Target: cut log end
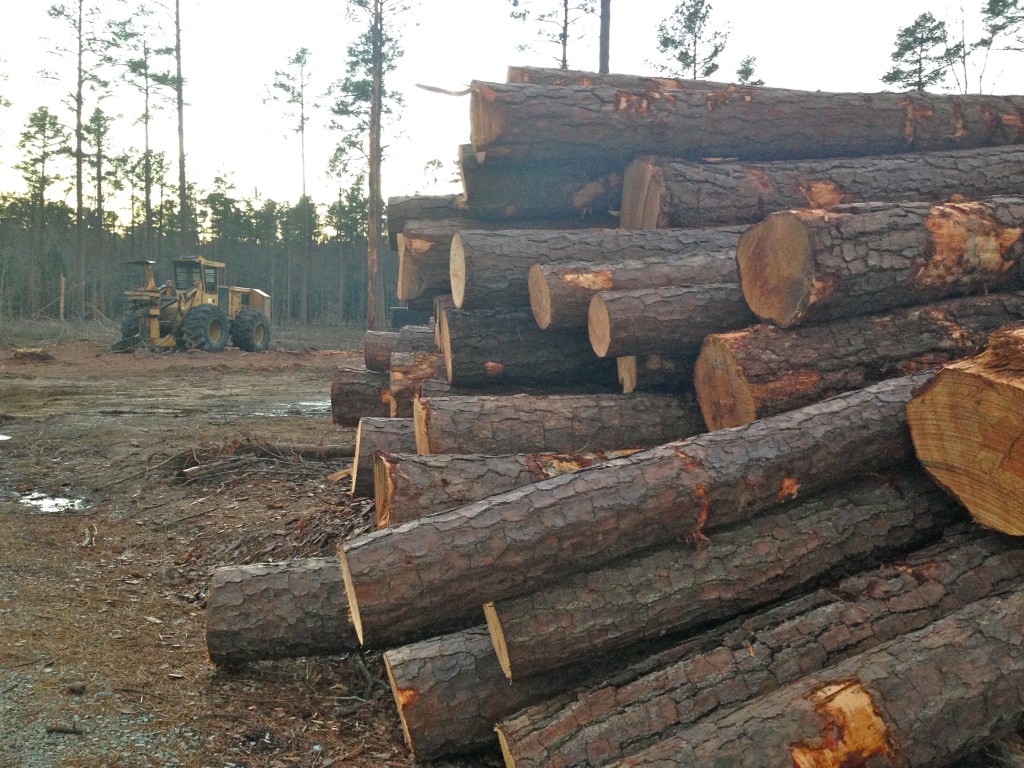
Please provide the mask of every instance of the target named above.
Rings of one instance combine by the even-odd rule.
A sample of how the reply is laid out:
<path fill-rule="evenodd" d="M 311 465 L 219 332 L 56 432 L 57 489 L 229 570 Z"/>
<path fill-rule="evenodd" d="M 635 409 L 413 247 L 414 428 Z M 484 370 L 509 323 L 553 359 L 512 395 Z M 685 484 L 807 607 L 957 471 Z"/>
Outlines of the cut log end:
<path fill-rule="evenodd" d="M 494 728 L 500 745 L 503 759 L 506 768 L 516 768 L 516 762 L 513 750 L 509 743 L 504 729 L 501 723 L 497 723 Z"/>
<path fill-rule="evenodd" d="M 486 159 L 486 147 L 504 133 L 504 121 L 500 105 L 496 103 L 493 90 L 484 83 L 475 83 L 471 93 L 470 112 L 471 133 L 470 142 L 475 151 L 477 162 L 482 165 Z"/>
<path fill-rule="evenodd" d="M 660 218 L 662 196 L 664 189 L 663 181 L 655 174 L 655 165 L 650 158 L 640 157 L 631 162 L 627 167 L 624 176 L 620 225 L 624 229 L 653 229 L 667 226 Z"/>
<path fill-rule="evenodd" d="M 493 602 L 487 602 L 483 606 L 487 626 L 495 652 L 502 670 L 508 679 L 512 681 L 512 673 L 507 644 L 501 622 Z"/>
<path fill-rule="evenodd" d="M 394 493 L 394 489 L 388 468 L 388 459 L 379 453 L 374 456 L 373 465 L 375 509 L 375 518 L 378 529 L 390 527 L 390 500 Z"/>
<path fill-rule="evenodd" d="M 414 430 L 416 449 L 417 453 L 423 455 L 432 453 L 429 437 L 430 425 L 430 410 L 425 404 L 421 397 L 415 397 L 413 407 Z"/>
<path fill-rule="evenodd" d="M 534 264 L 530 269 L 528 275 L 528 285 L 531 309 L 538 326 L 542 329 L 548 329 L 552 323 L 552 309 L 551 292 L 547 280 L 547 276 L 540 264 Z"/>
<path fill-rule="evenodd" d="M 753 393 L 744 375 L 743 369 L 737 363 L 728 345 L 722 343 L 719 337 L 732 334 L 714 334 L 706 337 L 695 367 L 694 382 L 699 406 L 709 431 L 746 424 L 755 420 L 757 416 Z"/>
<path fill-rule="evenodd" d="M 360 645 L 364 645 L 364 640 L 363 629 L 353 580 L 343 544 L 338 546 L 338 553 L 349 612 L 350 619 Z"/>
<path fill-rule="evenodd" d="M 590 341 L 596 356 L 603 358 L 607 356 L 611 346 L 611 320 L 608 308 L 604 299 L 599 293 L 592 298 L 588 311 L 588 332 Z"/>
<path fill-rule="evenodd" d="M 787 327 L 798 323 L 809 303 L 814 289 L 813 261 L 808 230 L 804 223 L 804 215 L 823 215 L 823 212 L 813 211 L 803 212 L 786 211 L 773 214 L 747 231 L 741 238 L 737 250 L 737 264 L 744 297 L 753 313 L 763 320 Z"/>
<path fill-rule="evenodd" d="M 465 253 L 461 234 L 456 231 L 451 244 L 449 266 L 449 276 L 452 290 L 451 294 L 456 308 L 461 308 L 464 302 L 466 283 L 466 268 Z"/>
<path fill-rule="evenodd" d="M 637 360 L 636 356 L 621 356 L 617 358 L 618 378 L 624 394 L 631 394 L 636 390 L 638 374 L 637 371 Z"/>
<path fill-rule="evenodd" d="M 405 711 L 407 707 L 414 706 L 420 694 L 414 689 L 404 689 L 399 686 L 393 670 L 389 653 L 384 653 L 384 660 L 385 668 L 392 691 L 406 744 L 415 758 L 415 744 L 413 739 L 412 730 L 409 726 Z"/>

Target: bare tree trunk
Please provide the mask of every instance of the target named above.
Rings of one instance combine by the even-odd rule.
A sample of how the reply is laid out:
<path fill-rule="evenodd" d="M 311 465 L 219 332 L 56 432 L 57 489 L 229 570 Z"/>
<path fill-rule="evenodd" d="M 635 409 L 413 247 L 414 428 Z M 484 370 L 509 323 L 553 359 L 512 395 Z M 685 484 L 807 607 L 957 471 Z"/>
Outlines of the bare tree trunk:
<path fill-rule="evenodd" d="M 178 148 L 178 159 L 179 223 L 179 256 L 186 256 L 190 250 L 189 226 L 190 222 L 190 210 L 188 198 L 184 136 L 184 109 L 182 59 L 181 34 L 182 25 L 181 21 L 180 0 L 175 0 L 175 44 L 176 76 L 175 83 L 177 118 Z"/>
<path fill-rule="evenodd" d="M 381 120 L 383 93 L 383 61 L 384 55 L 383 0 L 374 0 L 371 31 L 372 37 L 372 59 L 369 151 L 370 159 L 368 177 L 369 188 L 367 237 L 368 241 L 367 259 L 368 277 L 367 312 L 367 329 L 377 331 L 383 319 L 381 278 L 378 272 L 378 249 L 381 219 L 381 168 L 382 162 L 381 139 Z"/>
<path fill-rule="evenodd" d="M 609 73 L 610 55 L 610 32 L 611 0 L 601 0 L 600 15 L 600 34 L 599 57 L 599 73 L 605 74 Z"/>

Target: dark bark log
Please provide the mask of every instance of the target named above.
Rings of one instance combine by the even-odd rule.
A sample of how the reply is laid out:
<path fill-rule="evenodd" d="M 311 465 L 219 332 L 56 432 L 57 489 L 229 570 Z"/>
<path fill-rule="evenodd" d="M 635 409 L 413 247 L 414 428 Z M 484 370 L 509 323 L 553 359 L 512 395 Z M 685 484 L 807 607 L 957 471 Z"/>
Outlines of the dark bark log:
<path fill-rule="evenodd" d="M 223 567 L 213 572 L 207 598 L 207 646 L 211 662 L 221 666 L 235 666 L 258 660 L 344 653 L 358 648 L 358 642 L 349 618 L 341 571 L 336 558 L 313 558 L 286 562 Z"/>
<path fill-rule="evenodd" d="M 529 309 L 470 310 L 446 310 L 442 332 L 442 346 L 449 383 L 457 386 L 504 387 L 512 385 L 577 387 L 582 390 L 613 392 L 618 389 L 614 361 L 602 360 L 595 356 L 586 334 L 580 330 L 544 331 L 538 328 Z"/>
<path fill-rule="evenodd" d="M 1020 176 L 1024 168 L 1024 147 L 989 147 L 981 149 L 797 162 L 754 163 L 699 163 L 658 156 L 637 157 L 627 168 L 623 188 L 621 227 L 629 228 L 700 227 L 757 223 L 770 213 L 795 208 L 826 208 L 848 203 L 891 201 L 941 201 L 956 196 L 967 199 L 1020 194 Z"/>
<path fill-rule="evenodd" d="M 460 396 L 420 398 L 414 406 L 417 452 L 421 454 L 484 454 L 595 451 L 647 448 L 693 434 L 704 425 L 692 399 L 671 395 L 637 395 L 605 394 L 583 395 L 524 395 L 506 396 Z"/>
<path fill-rule="evenodd" d="M 904 411 L 914 389 L 928 380 L 931 374 L 897 379 L 731 430 L 724 430 L 666 444 L 633 456 L 523 487 L 466 506 L 348 540 L 339 550 L 353 619 L 362 641 L 370 645 L 393 644 L 417 635 L 423 637 L 457 623 L 480 618 L 482 604 L 541 587 L 547 583 L 677 537 L 731 524 L 791 499 L 836 484 L 848 477 L 906 461 L 911 455 Z"/>
<path fill-rule="evenodd" d="M 757 325 L 730 333 L 707 336 L 697 361 L 695 379 L 697 395 L 709 430 L 735 426 L 806 405 L 889 378 L 971 355 L 982 347 L 989 334 L 1005 325 L 1024 320 L 1024 294 L 1015 293 L 961 298 L 877 315 L 858 317 L 822 325 L 782 329 L 769 325 Z"/>
<path fill-rule="evenodd" d="M 595 230 L 537 242 L 550 254 L 536 259 L 528 274 L 529 302 L 538 325 L 543 329 L 585 328 L 590 299 L 600 290 L 645 288 L 666 285 L 680 285 L 736 282 L 738 278 L 735 262 L 735 251 L 742 228 L 714 228 L 705 230 Z"/>
<path fill-rule="evenodd" d="M 385 418 L 375 417 L 360 419 L 357 432 L 351 491 L 355 496 L 372 496 L 374 492 L 374 480 L 373 457 L 375 451 L 402 452 L 415 452 L 415 433 L 413 420 L 409 418 Z"/>
<path fill-rule="evenodd" d="M 931 625 L 787 685 L 739 707 L 711 715 L 690 728 L 619 762 L 608 763 L 615 766 L 741 765 L 754 768 L 792 764 L 809 768 L 844 765 L 946 765 L 992 740 L 1012 733 L 1024 708 L 1024 589 L 1018 588 L 1006 596 L 984 598 Z"/>
<path fill-rule="evenodd" d="M 625 394 L 636 392 L 686 392 L 693 391 L 694 366 L 696 358 L 692 356 L 674 357 L 655 354 L 634 356 L 621 356 L 617 358 L 617 368 L 620 383 Z"/>
<path fill-rule="evenodd" d="M 697 354 L 706 335 L 743 327 L 757 321 L 745 302 L 739 285 L 735 283 L 713 284 L 605 291 L 595 294 L 591 301 L 588 313 L 588 332 L 593 351 L 600 357 L 652 354 L 683 356 Z"/>
<path fill-rule="evenodd" d="M 609 86 L 575 87 L 474 82 L 471 87 L 471 142 L 479 160 L 507 164 L 599 156 L 625 164 L 638 155 L 656 153 L 683 158 L 726 157 L 767 160 L 839 157 L 964 149 L 1024 143 L 1024 96 L 960 96 L 919 93 L 840 94 L 738 86 L 669 90 L 626 89 Z"/>
<path fill-rule="evenodd" d="M 363 346 L 365 367 L 370 371 L 385 372 L 389 371 L 391 353 L 396 350 L 399 339 L 399 331 L 367 331 L 364 336 Z"/>
<path fill-rule="evenodd" d="M 708 542 L 677 543 L 572 576 L 533 593 L 485 604 L 485 615 L 502 669 L 509 679 L 542 673 L 584 658 L 606 653 L 669 633 L 692 632 L 797 593 L 811 585 L 876 564 L 934 539 L 963 511 L 916 466 L 907 470 L 868 477 L 818 495 L 777 512 L 719 532 Z"/>
<path fill-rule="evenodd" d="M 361 368 L 339 366 L 333 378 L 331 386 L 331 404 L 332 420 L 334 424 L 347 427 L 356 427 L 362 417 L 373 416 L 387 416 L 389 411 L 386 399 L 381 397 L 388 387 L 388 374 Z"/>
<path fill-rule="evenodd" d="M 405 229 L 407 222 L 415 220 L 446 220 L 468 218 L 468 213 L 464 196 L 454 195 L 389 197 L 387 203 L 387 219 L 390 250 L 399 251 L 397 235 Z"/>
<path fill-rule="evenodd" d="M 394 352 L 437 352 L 438 348 L 435 343 L 435 328 L 436 322 L 424 325 L 405 325 L 399 331 L 399 337 Z"/>
<path fill-rule="evenodd" d="M 1024 425 L 1021 418 L 1024 406 L 1024 329 L 1018 327 L 995 332 L 983 354 L 946 366 L 934 380 L 908 407 L 908 422 L 918 458 L 936 481 L 961 501 L 978 523 L 1016 536 L 1024 535 L 1024 518 L 1021 501 L 1024 496 Z"/>
<path fill-rule="evenodd" d="M 375 502 L 378 528 L 396 525 L 431 514 L 447 510 L 509 490 L 602 462 L 630 455 L 633 451 L 611 451 L 592 453 L 538 453 L 499 455 L 473 454 L 464 455 L 442 454 L 425 455 L 377 452 L 374 460 Z"/>
<path fill-rule="evenodd" d="M 391 417 L 413 418 L 413 401 L 421 392 L 422 384 L 426 381 L 439 378 L 444 379 L 446 375 L 444 356 L 436 352 L 394 352 L 391 357 L 389 388 Z"/>
<path fill-rule="evenodd" d="M 1024 550 L 1011 538 L 983 532 L 966 524 L 952 528 L 941 541 L 889 566 L 850 576 L 835 585 L 795 599 L 667 651 L 592 688 L 536 704 L 498 723 L 507 765 L 522 768 L 549 766 L 591 768 L 643 749 L 720 710 L 730 708 L 927 625 L 975 601 L 1017 587 L 1024 576 Z"/>
<path fill-rule="evenodd" d="M 1013 285 L 1020 281 L 1020 261 L 1024 253 L 1024 200 L 1016 198 L 992 198 L 982 201 L 958 203 L 881 203 L 844 206 L 828 211 L 810 209 L 775 213 L 743 235 L 736 253 L 744 297 L 755 314 L 763 320 L 786 326 L 865 314 Z"/>

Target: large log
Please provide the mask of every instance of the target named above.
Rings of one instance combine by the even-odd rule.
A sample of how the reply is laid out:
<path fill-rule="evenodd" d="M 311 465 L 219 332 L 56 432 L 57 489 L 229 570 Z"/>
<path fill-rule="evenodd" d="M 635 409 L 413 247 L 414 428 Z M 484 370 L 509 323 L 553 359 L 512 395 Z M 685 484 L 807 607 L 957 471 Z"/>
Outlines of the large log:
<path fill-rule="evenodd" d="M 578 571 L 596 568 L 614 559 L 687 534 L 699 537 L 707 530 L 733 523 L 788 500 L 837 483 L 846 478 L 907 460 L 911 452 L 904 411 L 914 389 L 929 379 L 931 373 L 896 379 L 748 425 L 672 442 L 635 455 L 510 491 L 466 506 L 351 539 L 342 545 L 340 554 L 353 621 L 364 644 L 385 645 L 444 631 L 447 627 L 480 618 L 482 604 L 534 589 Z"/>
<path fill-rule="evenodd" d="M 636 450 L 587 453 L 536 453 L 501 455 L 473 454 L 463 455 L 443 454 L 377 453 L 374 460 L 374 484 L 377 527 L 383 528 L 456 507 L 525 485 L 631 454 Z"/>
<path fill-rule="evenodd" d="M 544 329 L 585 327 L 590 300 L 599 291 L 663 286 L 736 282 L 738 278 L 735 262 L 735 250 L 742 230 L 738 228 L 711 228 L 704 230 L 621 230 L 580 233 L 580 237 L 566 238 L 564 250 L 535 260 L 528 273 L 529 302 L 538 325 Z"/>
<path fill-rule="evenodd" d="M 614 361 L 602 360 L 595 356 L 586 333 L 580 330 L 541 331 L 528 308 L 514 309 L 446 310 L 442 331 L 442 348 L 449 382 L 454 385 L 486 388 L 495 386 L 536 385 L 575 386 L 587 390 L 612 392 L 617 389 L 617 374 Z"/>
<path fill-rule="evenodd" d="M 389 370 L 391 353 L 395 351 L 399 338 L 399 331 L 367 331 L 364 336 L 363 344 L 364 358 L 364 364 L 369 371 L 384 372 Z"/>
<path fill-rule="evenodd" d="M 422 325 L 412 324 L 402 326 L 399 330 L 397 343 L 394 352 L 434 352 L 438 351 L 435 341 L 435 323 Z"/>
<path fill-rule="evenodd" d="M 706 335 L 743 327 L 757 321 L 745 302 L 739 285 L 735 283 L 669 286 L 623 290 L 602 291 L 594 295 L 589 306 L 587 321 L 589 339 L 594 352 L 600 357 L 658 354 L 685 356 L 697 354 Z"/>
<path fill-rule="evenodd" d="M 420 394 L 424 381 L 446 377 L 444 356 L 437 352 L 396 352 L 391 355 L 389 386 L 388 392 L 391 417 L 409 418 L 413 417 L 413 400 Z"/>
<path fill-rule="evenodd" d="M 1020 194 L 1020 177 L 1024 169 L 1024 147 L 988 147 L 980 149 L 868 157 L 768 163 L 700 163 L 659 156 L 645 156 L 634 159 L 627 167 L 623 185 L 621 227 L 628 228 L 696 227 L 757 223 L 770 213 L 795 208 L 826 208 L 848 203 L 888 201 L 940 201 L 956 196 L 967 199 Z"/>
<path fill-rule="evenodd" d="M 695 402 L 686 397 L 654 394 L 532 395 L 521 394 L 508 396 L 479 395 L 475 396 L 421 397 L 414 405 L 416 451 L 420 454 L 483 454 L 597 451 L 648 448 L 694 434 L 704 426 Z"/>
<path fill-rule="evenodd" d="M 399 270 L 397 289 L 397 299 L 404 301 L 426 297 L 433 297 L 450 293 L 448 262 L 452 238 L 459 228 L 467 225 L 468 219 L 444 219 L 440 220 L 414 220 L 406 222 L 403 229 L 397 236 L 398 244 Z"/>
<path fill-rule="evenodd" d="M 208 653 L 213 663 L 222 666 L 236 666 L 258 660 L 344 653 L 358 648 L 358 641 L 349 620 L 341 571 L 336 558 L 313 558 L 285 562 L 223 567 L 215 570 L 211 578 L 206 604 Z"/>
<path fill-rule="evenodd" d="M 415 451 L 415 434 L 413 418 L 369 417 L 360 419 L 356 435 L 355 457 L 353 467 L 351 493 L 357 496 L 369 496 L 374 494 L 374 474 L 373 460 L 375 451 L 402 452 Z"/>
<path fill-rule="evenodd" d="M 922 93 L 829 93 L 737 86 L 652 91 L 599 85 L 588 87 L 500 84 L 476 81 L 471 84 L 471 142 L 479 160 L 507 164 L 599 156 L 625 165 L 637 155 L 656 153 L 690 159 L 713 157 L 770 160 L 839 157 L 964 149 L 1024 143 L 1024 96 L 959 96 Z"/>
<path fill-rule="evenodd" d="M 623 393 L 627 394 L 635 392 L 681 392 L 693 390 L 695 357 L 691 356 L 674 357 L 656 354 L 617 357 L 617 370 Z"/>
<path fill-rule="evenodd" d="M 1024 246 L 1024 198 L 993 198 L 974 202 L 853 204 L 830 210 L 806 209 L 774 213 L 742 235 L 737 251 L 740 281 L 747 303 L 759 318 L 785 327 L 878 312 L 901 306 L 926 303 L 946 297 L 982 292 L 1018 283 Z"/>
<path fill-rule="evenodd" d="M 576 768 L 592 768 L 636 751 L 724 707 L 733 706 L 926 625 L 978 599 L 1015 587 L 1024 575 L 1024 549 L 1007 537 L 981 532 L 964 524 L 952 527 L 942 540 L 890 565 L 862 572 L 734 623 L 729 623 L 651 658 L 647 664 L 631 667 L 599 684 L 534 704 L 499 722 L 497 729 L 509 768 L 540 768 L 551 765 Z"/>
<path fill-rule="evenodd" d="M 364 367 L 338 366 L 332 380 L 330 394 L 332 421 L 336 426 L 357 427 L 361 418 L 369 416 L 387 416 L 389 412 L 387 398 L 382 397 L 388 386 L 388 375 L 382 372 L 369 370 Z"/>
<path fill-rule="evenodd" d="M 935 379 L 908 407 L 908 422 L 917 456 L 931 475 L 945 488 L 961 501 L 975 519 L 984 525 L 1017 536 L 1024 535 L 1024 516 L 1021 504 L 1024 492 L 1024 378 L 1024 329 L 1017 327 L 994 333 L 985 352 L 975 357 L 946 366 Z"/>
<path fill-rule="evenodd" d="M 579 659 L 608 652 L 671 632 L 683 633 L 719 622 L 787 596 L 847 569 L 858 570 L 931 541 L 963 511 L 915 466 L 907 471 L 867 478 L 821 494 L 779 511 L 720 532 L 709 543 L 674 544 L 612 563 L 600 569 L 580 573 L 531 593 L 485 604 L 485 616 L 501 666 L 509 679 L 550 671 Z"/>
<path fill-rule="evenodd" d="M 1024 706 L 1024 589 L 1019 587 L 1005 596 L 985 598 L 923 628 L 796 681 L 735 708 L 725 708 L 685 730 L 623 760 L 607 763 L 622 768 L 691 765 L 741 765 L 751 768 L 791 765 L 809 768 L 846 765 L 948 765 L 958 757 L 980 749 L 987 742 L 1013 732 Z"/>
<path fill-rule="evenodd" d="M 394 251 L 399 251 L 398 234 L 405 229 L 407 222 L 414 220 L 446 220 L 468 218 L 468 214 L 465 199 L 459 194 L 429 196 L 425 195 L 389 197 L 387 201 L 387 225 L 390 248 Z"/>
<path fill-rule="evenodd" d="M 861 316 L 822 325 L 781 329 L 766 323 L 729 333 L 707 335 L 693 374 L 697 395 L 709 430 L 741 425 L 780 412 L 797 408 L 889 377 L 902 375 L 927 366 L 937 366 L 974 353 L 983 346 L 989 334 L 1005 325 L 1024 320 L 1024 294 L 1016 293 L 959 298 L 918 307 L 895 310 L 882 315 Z"/>
<path fill-rule="evenodd" d="M 642 89 L 651 92 L 670 90 L 729 88 L 729 83 L 701 80 L 616 73 L 599 73 L 581 70 L 575 70 L 521 66 L 509 66 L 507 70 L 506 82 L 522 84 L 568 86 L 582 86 L 609 85 L 617 88 Z"/>

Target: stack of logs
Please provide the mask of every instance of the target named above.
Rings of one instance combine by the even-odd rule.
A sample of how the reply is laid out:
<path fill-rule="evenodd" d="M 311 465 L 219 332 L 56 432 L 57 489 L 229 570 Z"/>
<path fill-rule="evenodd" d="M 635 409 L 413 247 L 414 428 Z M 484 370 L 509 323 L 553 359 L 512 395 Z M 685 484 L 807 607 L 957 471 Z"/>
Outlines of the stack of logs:
<path fill-rule="evenodd" d="M 470 145 L 460 150 L 464 196 L 392 199 L 389 222 L 400 258 L 399 297 L 436 317 L 434 325 L 366 335 L 364 369 L 339 371 L 331 387 L 335 422 L 359 426 L 353 493 L 374 494 L 379 530 L 345 542 L 334 559 L 221 569 L 210 587 L 208 644 L 214 662 L 382 648 L 406 741 L 419 761 L 500 745 L 508 766 L 943 764 L 1009 732 L 1024 709 L 1024 549 L 1012 538 L 970 525 L 963 507 L 987 526 L 1022 534 L 1024 333 L 1007 327 L 1023 321 L 1024 198 L 1024 97 L 809 93 L 711 83 L 513 68 L 507 84 L 473 83 Z"/>

